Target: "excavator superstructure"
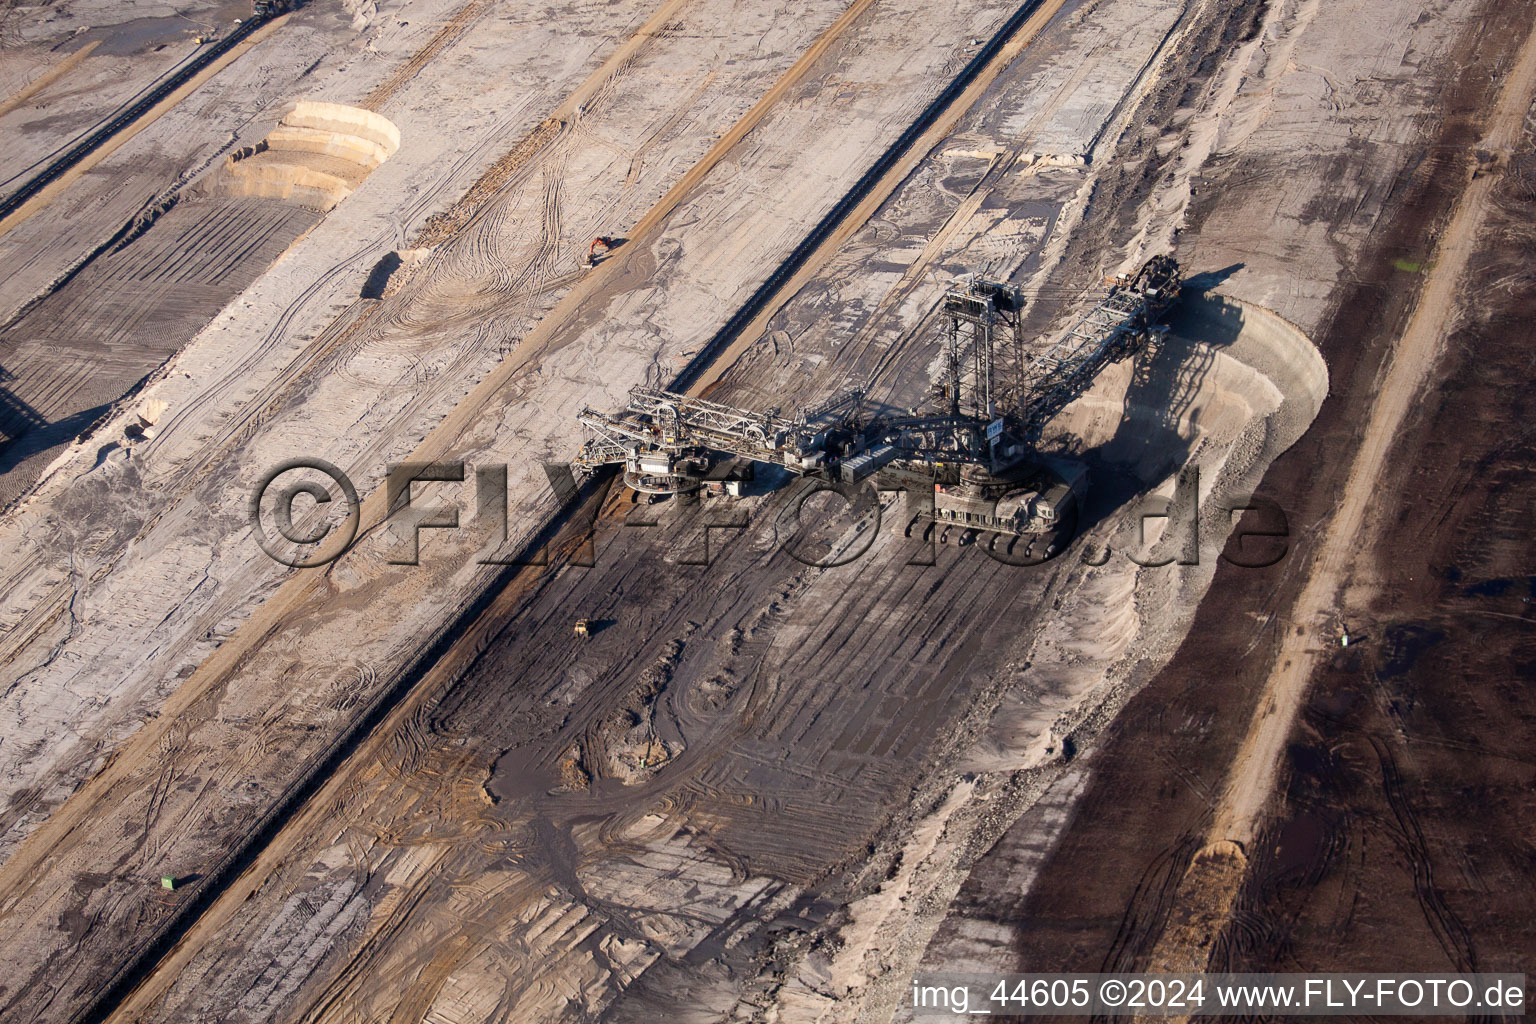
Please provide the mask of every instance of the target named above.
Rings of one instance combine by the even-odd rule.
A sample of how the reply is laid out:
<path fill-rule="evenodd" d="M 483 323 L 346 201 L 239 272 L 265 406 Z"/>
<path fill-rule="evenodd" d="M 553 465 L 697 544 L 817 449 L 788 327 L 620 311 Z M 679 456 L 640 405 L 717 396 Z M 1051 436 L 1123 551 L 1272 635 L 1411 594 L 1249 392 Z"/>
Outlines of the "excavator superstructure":
<path fill-rule="evenodd" d="M 711 465 L 725 458 L 774 465 L 793 474 L 852 484 L 881 472 L 896 485 L 933 487 L 933 506 L 915 515 L 944 536 L 957 529 L 964 544 L 982 534 L 1013 539 L 1049 535 L 1061 530 L 1087 491 L 1086 466 L 1041 455 L 1037 446 L 1047 423 L 1088 388 L 1105 365 L 1131 356 L 1167 330 L 1162 320 L 1180 292 L 1179 268 L 1173 258 L 1160 255 L 1112 285 L 1104 299 L 1040 352 L 1028 352 L 1023 334 L 1024 295 L 1012 285 L 969 275 L 945 293 L 940 306 L 946 332 L 943 373 L 928 408 L 900 414 L 866 412 L 864 389 L 852 389 L 819 406 L 785 416 L 779 409 L 745 410 L 670 391 L 645 387 L 633 388 L 628 405 L 614 414 L 585 409 L 578 420 L 590 433 L 575 461 L 583 469 L 622 465 L 625 484 L 641 494 L 664 495 L 698 491 Z"/>

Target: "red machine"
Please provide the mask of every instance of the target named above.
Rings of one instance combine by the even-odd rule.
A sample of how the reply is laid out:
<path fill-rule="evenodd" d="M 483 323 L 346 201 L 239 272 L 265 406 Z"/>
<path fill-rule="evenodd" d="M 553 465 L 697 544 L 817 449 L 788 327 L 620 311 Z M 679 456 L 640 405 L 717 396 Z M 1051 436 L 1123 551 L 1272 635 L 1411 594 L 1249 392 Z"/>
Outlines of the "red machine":
<path fill-rule="evenodd" d="M 604 236 L 599 236 L 592 241 L 584 265 L 590 267 L 595 266 L 610 256 L 615 249 L 627 239 Z"/>

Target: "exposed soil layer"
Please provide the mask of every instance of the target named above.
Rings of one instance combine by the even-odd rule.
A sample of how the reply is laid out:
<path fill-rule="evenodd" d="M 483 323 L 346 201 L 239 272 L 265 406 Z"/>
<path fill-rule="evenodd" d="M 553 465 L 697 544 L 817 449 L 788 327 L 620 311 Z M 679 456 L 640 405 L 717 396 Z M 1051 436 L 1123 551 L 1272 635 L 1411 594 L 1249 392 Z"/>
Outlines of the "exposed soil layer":
<path fill-rule="evenodd" d="M 173 191 L 126 226 L 120 238 L 0 334 L 0 508 L 23 495 L 64 447 L 98 423 L 120 400 L 178 350 L 399 147 L 399 130 L 379 114 L 339 104 L 297 101 L 266 139 L 231 154 L 220 167 L 179 196 Z M 123 439 L 103 438 L 103 446 Z"/>
<path fill-rule="evenodd" d="M 0 475 L 0 506 L 24 494 L 54 457 L 103 418 L 125 394 L 172 355 L 226 303 L 259 276 L 298 237 L 313 227 L 319 216 L 310 208 L 275 200 L 216 197 L 187 199 L 160 216 L 149 230 L 120 248 L 94 260 L 69 282 L 32 308 L 16 325 L 0 333 Z M 100 438 L 101 446 L 124 439 Z"/>
<path fill-rule="evenodd" d="M 1248 853 L 1249 873 L 1233 926 L 1220 938 L 1211 967 L 1239 970 L 1527 970 L 1532 947 L 1532 720 L 1521 680 L 1532 674 L 1532 543 L 1526 522 L 1532 490 L 1529 378 L 1531 275 L 1522 264 L 1533 198 L 1530 159 L 1521 155 L 1504 171 L 1499 210 L 1462 294 L 1475 297 L 1427 393 L 1435 396 L 1399 440 L 1389 483 L 1376 497 L 1378 539 L 1364 542 L 1340 619 L 1355 639 L 1316 679 L 1284 764 L 1284 803 Z M 1166 924 L 1175 888 L 1203 839 L 1216 797 L 1270 666 L 1318 524 L 1335 504 L 1384 358 L 1408 321 L 1421 259 L 1478 160 L 1472 149 L 1493 96 L 1488 75 L 1468 71 L 1447 87 L 1441 118 L 1423 159 L 1398 176 L 1391 204 L 1334 300 L 1321 342 L 1333 389 L 1309 435 L 1273 465 L 1260 492 L 1284 507 L 1292 529 L 1290 555 L 1267 570 L 1222 566 L 1176 659 L 1111 724 L 1083 768 L 1090 776 L 1084 797 L 1053 849 L 1040 838 L 1053 808 L 1043 801 L 977 864 L 956 905 L 957 918 L 1006 923 L 1016 934 L 1017 969 L 1035 971 L 1140 969 Z M 1457 65 L 1505 68 L 1529 25 L 1529 10 L 1497 7 L 1460 45 Z M 1034 846 L 1038 871 L 1026 895 L 1005 885 L 1022 849 Z M 1195 220 L 1221 214 L 1225 197 L 1219 180 L 1208 183 Z M 1238 161 L 1223 170 L 1232 182 L 1255 172 Z"/>
<path fill-rule="evenodd" d="M 718 0 L 570 8 L 547 44 L 507 20 L 529 12 L 472 2 L 389 44 L 402 61 L 361 104 L 387 108 L 406 145 L 363 114 L 280 127 L 220 172 L 247 185 L 173 207 L 155 230 L 211 203 L 329 202 L 371 175 L 146 387 L 154 435 L 100 454 L 77 445 L 26 508 L 33 531 L 6 530 L 0 665 L 27 680 L 0 710 L 18 724 L 0 755 L 0 915 L 10 936 L 0 1013 L 17 1019 L 839 1021 L 888 1019 L 972 860 L 1027 806 L 1028 813 L 976 867 L 938 942 L 980 935 L 1033 970 L 1146 964 L 1276 650 L 1317 526 L 1333 508 L 1432 236 L 1465 178 L 1495 69 L 1528 12 L 1494 18 L 1442 62 L 1473 0 L 1444 0 L 1438 21 L 1407 0 L 1331 5 L 1362 40 L 1340 50 L 1312 26 L 1321 0 L 1052 0 L 1036 10 L 1051 25 L 899 176 L 883 161 L 1017 4 L 855 0 L 779 8 Z M 794 492 L 763 476 L 746 498 L 646 504 L 592 482 L 582 511 L 601 516 L 589 551 L 576 513 L 556 537 L 545 463 L 571 454 L 579 406 L 612 407 L 631 383 L 688 379 L 743 303 L 768 303 L 716 367 L 712 396 L 756 408 L 812 402 L 856 381 L 896 408 L 928 393 L 940 353 L 933 313 L 946 283 L 972 269 L 1027 284 L 1042 337 L 1099 294 L 1103 277 L 1174 245 L 1199 280 L 1170 336 L 1108 371 L 1055 424 L 1049 442 L 1093 462 L 1098 482 L 1081 544 L 1045 567 L 1006 566 L 976 545 L 928 550 L 901 532 L 910 510 L 887 491 L 884 526 L 839 519 L 822 536 L 865 554 L 826 569 L 790 557 Z M 1516 345 L 1504 377 L 1470 361 L 1413 431 L 1448 445 L 1418 476 L 1412 437 L 1389 488 L 1421 499 L 1387 534 L 1500 538 L 1459 572 L 1374 569 L 1344 616 L 1361 635 L 1296 735 L 1285 816 L 1249 850 L 1254 868 L 1227 962 L 1283 962 L 1353 928 L 1373 941 L 1392 913 L 1353 895 L 1413 883 L 1428 937 L 1457 964 L 1491 965 L 1466 905 L 1485 887 L 1524 884 L 1527 758 L 1499 732 L 1520 696 L 1508 684 L 1428 726 L 1417 718 L 1457 686 L 1432 675 L 1483 618 L 1522 631 L 1531 587 L 1519 514 L 1530 460 L 1524 434 L 1481 463 L 1455 427 L 1469 401 L 1505 436 L 1523 427 Z M 333 451 L 349 469 L 440 458 L 505 468 L 500 547 L 484 503 L 463 537 L 424 533 L 419 564 L 401 565 L 376 522 L 381 490 L 371 476 L 364 544 L 326 571 L 286 576 L 244 542 L 247 485 L 270 456 Z M 1321 424 L 1264 488 L 1291 520 L 1289 556 L 1268 568 L 1222 569 L 1215 600 L 1204 602 L 1228 509 L 1322 408 Z M 418 94 L 505 65 L 498 89 L 528 93 L 455 157 Z M 1217 539 L 1191 563 L 1138 566 L 1135 499 L 1167 493 Z M 1509 806 L 1484 846 L 1446 825 L 1455 801 L 1424 801 L 1422 788 L 1479 740 L 1499 734 L 1499 755 L 1454 796 Z M 778 273 L 866 169 L 888 187 L 777 293 Z M 1512 251 L 1478 269 L 1520 313 L 1531 284 Z M 595 231 L 623 231 L 630 241 L 590 273 L 575 263 Z M 547 569 L 481 561 L 553 537 Z M 569 55 L 546 74 L 509 55 L 511 45 Z M 1494 309 L 1460 339 L 1477 345 L 1508 329 Z M 1499 229 L 1510 246 L 1531 212 L 1512 204 Z M 1313 163 L 1264 162 L 1278 137 Z M 1458 603 L 1405 615 L 1416 592 Z M 1178 533 L 1164 530 L 1153 554 L 1186 554 Z M 1499 949 L 1530 948 L 1511 916 Z M 1156 675 L 1124 726 L 1106 724 Z M 1480 504 L 1473 473 L 1506 481 Z M 1200 469 L 1194 503 L 1175 472 Z M 417 193 L 422 167 L 451 170 Z M 1326 326 L 1327 366 L 1308 337 Z"/>
<path fill-rule="evenodd" d="M 360 184 L 363 179 L 400 148 L 400 131 L 387 119 L 368 110 L 337 104 L 301 100 L 294 103 L 275 129 L 255 146 L 235 152 L 227 159 L 223 168 L 199 187 L 212 195 L 252 196 L 283 200 L 324 212 L 330 210 Z"/>
<path fill-rule="evenodd" d="M 1500 185 L 1481 251 L 1463 285 L 1470 302 L 1464 325 L 1452 334 L 1439 387 L 1398 441 L 1375 543 L 1361 553 L 1358 588 L 1348 594 L 1344 612 L 1354 641 L 1315 678 L 1303 721 L 1290 738 L 1283 803 L 1249 855 L 1250 871 L 1235 927 L 1215 956 L 1234 970 L 1318 969 L 1531 972 L 1536 945 L 1536 714 L 1529 697 L 1536 664 L 1536 546 L 1529 515 L 1536 504 L 1536 405 L 1529 390 L 1536 283 L 1528 264 L 1536 197 L 1529 133 Z"/>
<path fill-rule="evenodd" d="M 1070 560 L 1033 571 L 1003 567 L 974 549 L 944 549 L 939 566 L 908 565 L 897 506 L 868 556 L 838 571 L 817 572 L 784 556 L 778 522 L 789 495 L 757 495 L 738 505 L 610 507 L 591 568 L 554 574 L 498 601 L 481 638 L 456 645 L 465 673 L 413 694 L 334 788 L 303 813 L 331 823 L 273 844 L 271 876 L 165 985 L 164 1020 L 236 1002 L 249 1011 L 322 1017 L 401 1006 L 442 1013 L 492 999 L 518 1020 L 558 1019 L 572 984 L 587 1010 L 606 1005 L 613 1020 L 748 1009 L 774 972 L 763 965 L 804 934 L 868 934 L 884 909 L 867 905 L 850 919 L 840 908 L 884 869 L 921 876 L 908 841 L 935 848 L 945 823 L 926 812 L 965 803 L 973 787 L 934 767 L 1012 683 L 1033 631 L 1062 606 Z M 1153 486 L 1198 450 L 1212 480 L 1255 472 L 1305 427 L 1327 387 L 1321 361 L 1301 331 L 1257 309 L 1194 297 L 1182 333 L 1109 373 L 1058 424 L 1138 490 Z M 951 194 L 935 212 L 928 182 L 952 161 L 942 151 L 880 210 L 871 239 L 858 238 L 774 321 L 778 328 L 721 378 L 720 392 L 746 402 L 765 384 L 780 402 L 811 400 L 841 376 L 867 377 L 878 395 L 909 402 L 926 390 L 940 335 L 927 315 L 946 276 L 925 278 L 904 310 L 881 323 L 910 272 L 868 267 L 869 254 L 954 238 L 944 255 L 961 267 L 978 255 L 966 245 L 1009 212 L 1011 180 L 969 156 L 973 203 Z M 994 762 L 1053 757 L 1052 718 L 1103 695 L 1104 665 L 1171 628 L 1158 614 L 1145 631 L 1121 599 L 1100 610 L 1094 598 L 1134 590 L 1136 566 L 1121 559 L 1059 616 L 1079 626 L 1110 620 L 1111 653 L 1062 650 L 1054 685 L 1021 698 L 1010 722 L 1029 735 L 1031 750 L 988 748 Z M 781 1005 L 797 1020 L 819 1011 L 789 993 Z M 872 337 L 878 324 L 889 343 L 845 345 L 849 329 Z M 843 317 L 825 316 L 824 295 L 841 291 Z M 591 621 L 591 639 L 572 641 L 573 617 Z M 834 966 L 835 985 L 863 984 L 857 972 Z M 856 1013 L 857 1002 L 825 1008 L 835 1016 Z M 464 904 L 461 879 L 484 896 Z M 528 951 L 504 964 L 499 950 Z"/>

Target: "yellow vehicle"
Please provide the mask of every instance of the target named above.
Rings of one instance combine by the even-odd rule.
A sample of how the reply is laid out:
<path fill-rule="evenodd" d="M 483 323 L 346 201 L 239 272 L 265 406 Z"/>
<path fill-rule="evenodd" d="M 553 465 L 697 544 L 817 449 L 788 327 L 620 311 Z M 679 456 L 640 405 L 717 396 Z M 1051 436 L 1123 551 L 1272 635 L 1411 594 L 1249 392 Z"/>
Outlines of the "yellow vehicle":
<path fill-rule="evenodd" d="M 589 637 L 589 620 L 585 619 L 578 619 L 575 623 L 574 632 L 577 637 L 585 638 Z"/>

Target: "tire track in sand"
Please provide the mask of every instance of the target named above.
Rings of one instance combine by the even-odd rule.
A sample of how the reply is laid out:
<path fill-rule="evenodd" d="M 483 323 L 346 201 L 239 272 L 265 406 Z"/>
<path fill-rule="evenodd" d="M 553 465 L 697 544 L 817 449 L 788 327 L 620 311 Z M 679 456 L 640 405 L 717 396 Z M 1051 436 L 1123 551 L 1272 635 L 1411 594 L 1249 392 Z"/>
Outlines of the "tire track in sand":
<path fill-rule="evenodd" d="M 664 225 L 668 216 L 815 65 L 832 45 L 872 6 L 874 0 L 855 0 L 839 17 L 631 230 L 633 241 L 581 280 L 491 374 L 420 444 L 412 458 L 439 461 L 509 378 L 551 344 L 557 331 L 578 316 L 584 304 L 616 278 L 623 279 L 631 253 L 642 250 Z M 351 780 L 347 771 L 334 771 L 316 781 L 316 788 L 295 807 L 274 838 L 254 853 L 241 872 L 207 893 L 180 923 L 173 922 L 149 962 L 125 967 L 122 985 L 90 1015 L 96 1018 L 133 1019 L 158 1001 L 186 961 L 200 949 L 202 933 L 216 933 L 234 915 L 277 860 L 310 831 L 312 817 L 323 816 Z M 154 723 L 133 736 L 117 757 L 66 802 L 29 839 L 0 873 L 0 906 L 35 882 L 30 869 L 85 829 L 115 787 L 127 781 L 152 748 Z M 325 572 L 304 574 L 285 584 L 169 698 L 159 722 L 184 714 L 232 674 L 324 584 Z M 463 665 L 451 656 L 430 667 L 403 702 L 350 753 L 357 763 L 368 763 L 424 696 Z M 382 516 L 383 494 L 365 498 L 362 517 L 376 523 Z M 493 611 L 471 624 L 471 629 L 490 628 L 497 615 Z M 574 108 L 584 101 L 580 90 L 566 103 Z M 476 648 L 474 641 L 457 646 L 460 653 Z"/>
<path fill-rule="evenodd" d="M 283 585 L 167 699 L 160 718 L 137 731 L 97 774 L 71 796 L 22 845 L 0 871 L 0 913 L 39 883 L 39 867 L 46 861 L 87 840 L 90 826 L 118 789 L 129 788 L 145 764 L 153 763 L 155 748 L 167 722 L 190 713 L 208 694 L 231 678 L 248 658 L 324 588 L 327 573 L 303 573 Z M 438 462 L 512 376 L 547 349 L 560 329 L 577 319 L 585 303 L 624 276 L 632 253 L 645 249 L 677 207 L 817 64 L 829 48 L 872 7 L 874 0 L 854 0 L 775 83 L 633 227 L 629 244 L 582 279 L 477 387 L 421 442 L 412 458 Z M 221 866 L 210 873 L 208 890 L 125 964 L 84 1017 L 134 1016 L 157 999 L 197 946 L 187 931 L 217 930 L 250 894 L 242 881 L 270 870 L 265 858 L 273 848 L 288 848 L 304 833 L 288 815 L 303 814 L 332 795 L 331 787 L 346 782 L 345 774 L 332 773 L 305 785 L 306 797 L 283 811 L 282 833 L 260 850 L 241 874 L 220 880 Z M 671 0 L 555 111 L 555 120 L 570 116 L 605 85 L 608 79 L 688 1 Z M 361 514 L 370 525 L 382 520 L 384 497 L 381 491 L 365 499 Z M 436 665 L 412 692 L 430 692 L 441 673 Z M 224 863 L 245 863 L 246 850 L 233 850 Z M 374 729 L 369 739 L 378 739 L 394 730 Z M 455 671 L 459 663 L 447 658 L 443 664 Z M 408 712 L 410 702 L 394 710 Z"/>
<path fill-rule="evenodd" d="M 490 0 L 472 0 L 451 17 L 438 32 L 407 61 L 388 75 L 361 103 L 362 108 L 371 111 L 377 111 L 403 86 L 417 75 L 423 67 L 449 45 L 458 39 L 469 26 L 490 8 Z"/>
<path fill-rule="evenodd" d="M 35 96 L 78 66 L 92 51 L 100 45 L 101 40 L 97 39 L 89 42 L 42 72 L 38 76 L 7 99 L 0 102 L 0 116 L 4 116 L 17 108 L 26 104 Z"/>

